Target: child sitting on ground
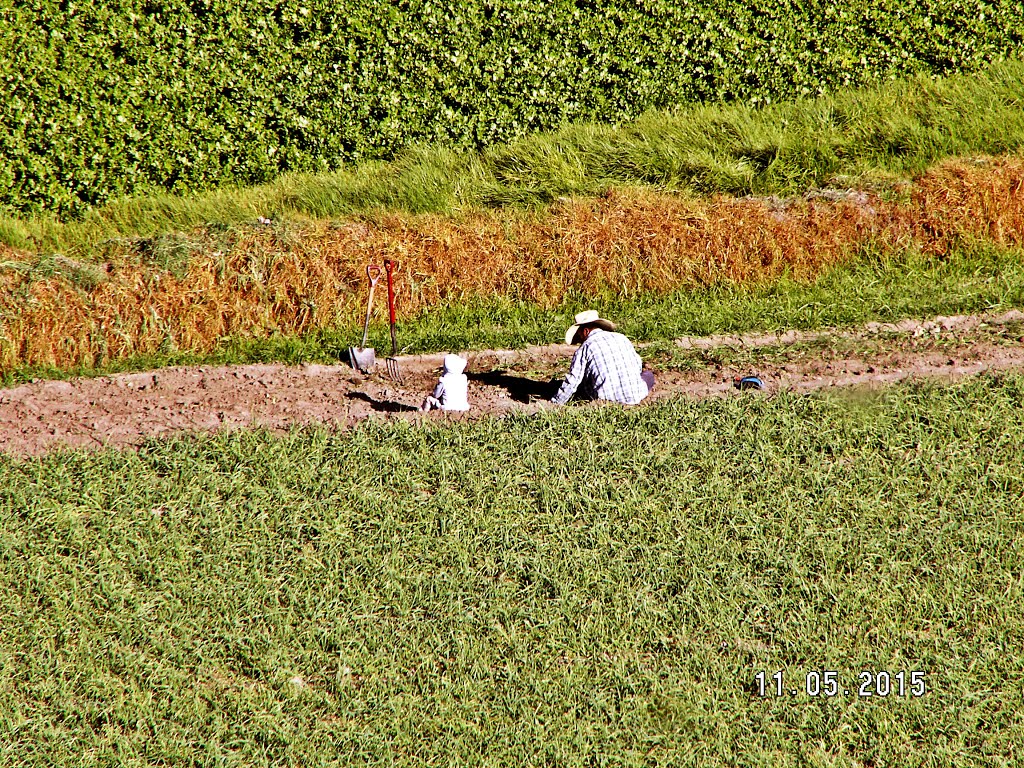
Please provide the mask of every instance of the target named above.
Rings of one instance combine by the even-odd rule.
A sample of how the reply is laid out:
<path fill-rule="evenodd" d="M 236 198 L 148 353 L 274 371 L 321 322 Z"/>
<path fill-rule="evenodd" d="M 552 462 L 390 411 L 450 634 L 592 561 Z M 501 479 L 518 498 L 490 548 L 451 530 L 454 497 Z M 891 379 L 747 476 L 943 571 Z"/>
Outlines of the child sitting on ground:
<path fill-rule="evenodd" d="M 450 411 L 468 411 L 468 378 L 463 372 L 468 362 L 456 354 L 447 354 L 444 358 L 444 365 L 442 374 L 432 394 L 425 399 L 419 410 L 424 411 L 439 409 Z"/>

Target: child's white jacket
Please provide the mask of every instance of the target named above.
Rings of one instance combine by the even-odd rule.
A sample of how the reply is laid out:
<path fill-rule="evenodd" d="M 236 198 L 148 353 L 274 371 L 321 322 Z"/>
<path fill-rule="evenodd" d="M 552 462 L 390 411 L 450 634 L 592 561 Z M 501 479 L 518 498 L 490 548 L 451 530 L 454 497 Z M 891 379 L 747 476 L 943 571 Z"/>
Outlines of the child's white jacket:
<path fill-rule="evenodd" d="M 443 410 L 452 411 L 468 411 L 470 407 L 468 401 L 468 378 L 463 372 L 468 361 L 457 355 L 449 354 L 444 357 L 444 371 L 433 393 L 433 397 L 439 401 Z"/>
<path fill-rule="evenodd" d="M 470 407 L 468 401 L 468 380 L 465 374 L 446 373 L 439 380 L 432 395 L 440 401 L 442 409 L 448 411 L 468 411 Z"/>

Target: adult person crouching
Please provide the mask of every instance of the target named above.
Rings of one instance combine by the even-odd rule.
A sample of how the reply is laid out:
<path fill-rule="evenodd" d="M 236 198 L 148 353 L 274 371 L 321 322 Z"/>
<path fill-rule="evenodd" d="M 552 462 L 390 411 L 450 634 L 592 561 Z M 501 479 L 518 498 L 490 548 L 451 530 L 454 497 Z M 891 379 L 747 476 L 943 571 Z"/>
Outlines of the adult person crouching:
<path fill-rule="evenodd" d="M 590 400 L 598 399 L 627 404 L 637 404 L 647 396 L 654 386 L 653 373 L 644 370 L 642 360 L 627 337 L 616 332 L 614 323 L 600 317 L 597 311 L 589 310 L 575 315 L 575 324 L 566 331 L 566 344 L 578 344 L 579 348 L 574 355 L 567 375 L 552 402 L 561 405 L 573 398 Z"/>

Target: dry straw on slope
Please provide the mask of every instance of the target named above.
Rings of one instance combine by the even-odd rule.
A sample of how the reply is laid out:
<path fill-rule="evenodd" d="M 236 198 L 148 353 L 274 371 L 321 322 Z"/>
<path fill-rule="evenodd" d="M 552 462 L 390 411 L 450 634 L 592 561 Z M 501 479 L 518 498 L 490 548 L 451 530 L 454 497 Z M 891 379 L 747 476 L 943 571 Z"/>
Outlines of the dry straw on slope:
<path fill-rule="evenodd" d="M 917 180 L 908 203 L 887 202 L 863 193 L 826 194 L 795 199 L 689 199 L 638 189 L 613 190 L 598 198 L 562 200 L 540 213 L 496 211 L 459 217 L 389 215 L 375 221 L 257 225 L 222 235 L 191 233 L 187 267 L 173 271 L 145 259 L 149 242 L 111 244 L 102 268 L 55 256 L 47 260 L 9 252 L 0 254 L 0 362 L 4 370 L 23 364 L 74 367 L 173 347 L 207 353 L 225 336 L 294 335 L 325 327 L 357 327 L 365 298 L 364 265 L 391 257 L 399 262 L 398 295 L 400 316 L 409 317 L 439 304 L 502 294 L 551 308 L 569 291 L 586 294 L 612 289 L 621 295 L 657 293 L 724 282 L 770 281 L 784 274 L 809 280 L 870 244 L 889 249 L 915 247 L 940 256 L 962 238 L 981 237 L 1006 246 L 1020 246 L 1024 237 L 1024 159 L 950 162 Z"/>

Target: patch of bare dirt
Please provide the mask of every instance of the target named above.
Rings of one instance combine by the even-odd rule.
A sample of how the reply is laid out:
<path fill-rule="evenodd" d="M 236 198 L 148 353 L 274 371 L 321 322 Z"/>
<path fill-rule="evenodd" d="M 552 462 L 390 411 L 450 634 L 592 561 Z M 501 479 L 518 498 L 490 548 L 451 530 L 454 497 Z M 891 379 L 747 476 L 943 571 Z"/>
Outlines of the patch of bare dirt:
<path fill-rule="evenodd" d="M 135 447 L 149 438 L 188 432 L 262 427 L 277 431 L 312 422 L 343 429 L 367 418 L 454 419 L 467 417 L 441 413 L 421 414 L 415 409 L 435 384 L 443 355 L 400 357 L 403 384 L 388 379 L 382 363 L 373 375 L 363 375 L 347 365 L 186 367 L 77 380 L 36 382 L 0 391 L 0 451 L 18 455 L 38 455 L 57 448 Z M 1024 367 L 1024 346 L 1014 334 L 1024 315 L 1016 311 L 999 315 L 973 315 L 868 325 L 855 331 L 787 332 L 772 335 L 722 336 L 677 339 L 676 347 L 682 350 L 768 350 L 773 353 L 756 361 L 708 365 L 694 370 L 676 370 L 669 360 L 651 359 L 658 379 L 651 400 L 677 396 L 700 398 L 735 394 L 734 378 L 751 373 L 761 377 L 769 392 L 814 390 L 859 385 L 882 386 L 912 378 L 955 378 L 991 371 Z M 527 412 L 556 407 L 546 401 L 553 393 L 550 377 L 566 370 L 574 348 L 563 344 L 514 351 L 492 350 L 467 353 L 472 416 Z M 824 338 L 852 341 L 846 349 L 822 354 L 807 345 Z"/>

